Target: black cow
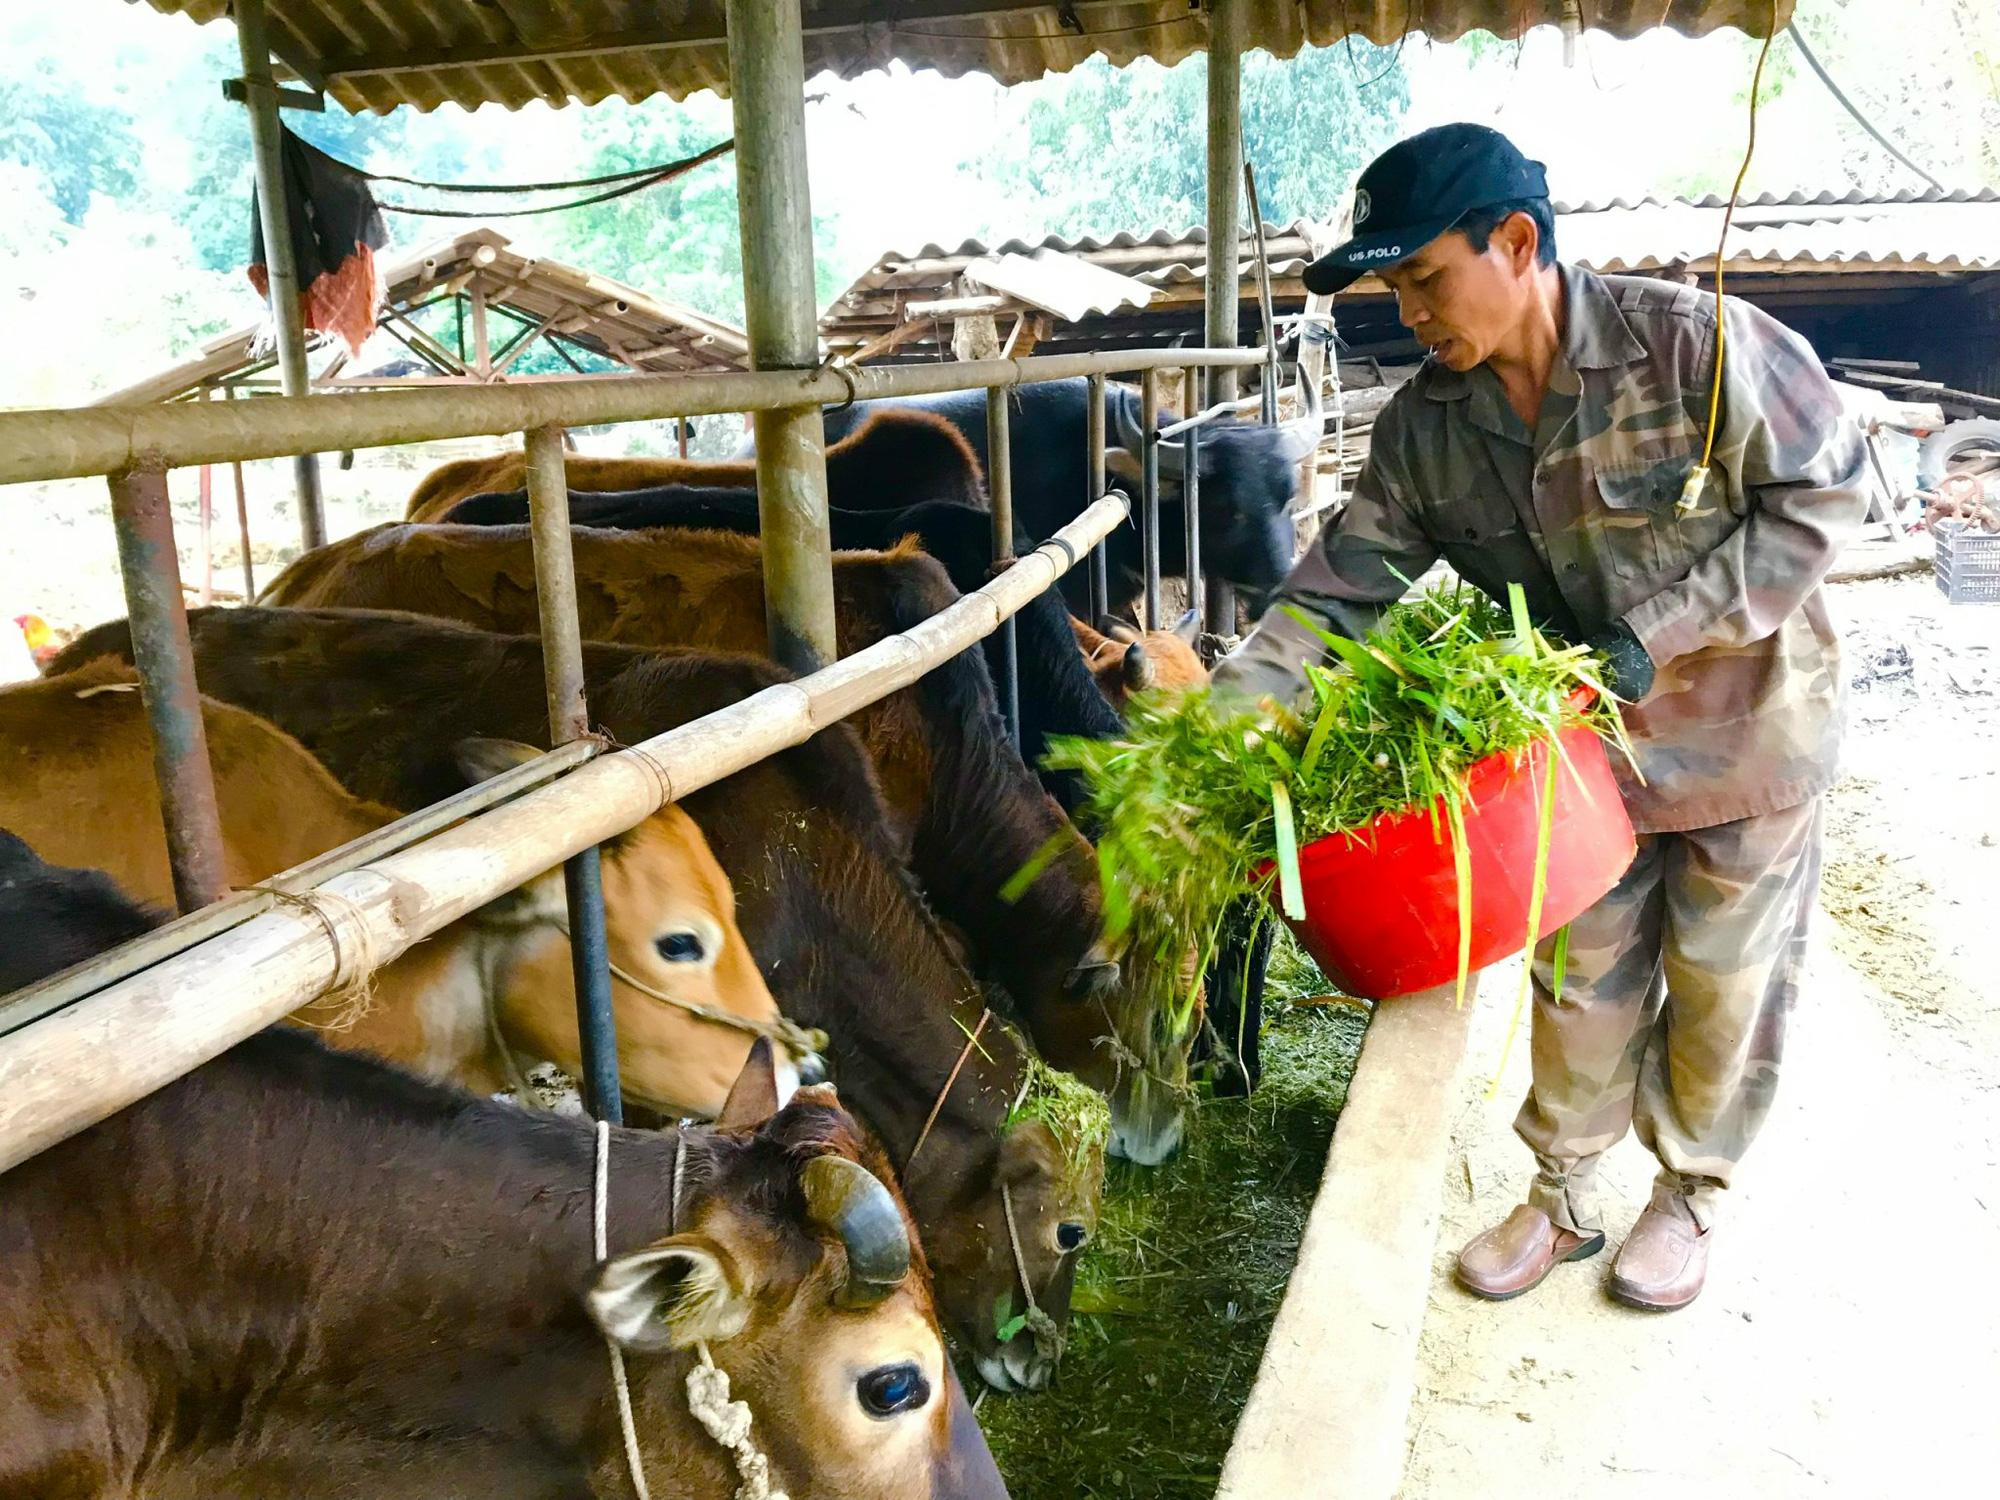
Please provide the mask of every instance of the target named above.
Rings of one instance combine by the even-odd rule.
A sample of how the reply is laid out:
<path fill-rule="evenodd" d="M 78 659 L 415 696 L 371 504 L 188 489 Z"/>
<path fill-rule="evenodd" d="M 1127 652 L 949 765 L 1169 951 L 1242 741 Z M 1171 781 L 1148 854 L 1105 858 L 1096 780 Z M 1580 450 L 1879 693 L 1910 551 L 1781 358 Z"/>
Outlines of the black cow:
<path fill-rule="evenodd" d="M 1121 720 L 1096 683 L 1078 649 L 1061 596 L 1052 590 L 1037 597 L 1016 616 L 1022 757 L 1038 767 L 1052 734 L 1110 738 L 1122 730 Z M 831 542 L 838 549 L 884 549 L 912 534 L 943 565 L 957 589 L 966 593 L 985 583 L 993 573 L 990 513 L 963 503 L 933 501 L 892 510 L 830 509 Z M 622 530 L 642 530 L 659 527 L 720 529 L 752 535 L 758 531 L 757 499 L 753 489 L 667 486 L 614 493 L 571 492 L 570 513 L 573 525 Z M 450 524 L 509 525 L 525 523 L 529 513 L 525 490 L 476 495 L 460 502 L 442 518 Z M 1081 799 L 1075 773 L 1041 771 L 1042 782 L 1073 813 Z M 983 643 L 995 682 L 1004 680 L 1004 645 L 998 632 Z M 1124 665 L 1128 675 L 1145 669 L 1129 651 Z M 1016 551 L 1025 551 L 1030 543 L 1017 529 Z"/>
<path fill-rule="evenodd" d="M 1290 509 L 1296 495 L 1297 466 L 1317 442 L 1310 425 L 1270 427 L 1222 419 L 1205 426 L 1200 447 L 1201 556 L 1204 569 L 1238 587 L 1256 607 L 1282 580 L 1295 558 L 1295 529 Z M 1010 392 L 1011 473 L 1016 520 L 1035 539 L 1044 538 L 1083 511 L 1089 502 L 1086 380 L 1078 378 L 1020 386 Z M 842 438 L 879 406 L 913 406 L 943 415 L 969 439 L 984 465 L 989 464 L 985 391 L 974 390 L 865 402 L 825 413 L 828 441 Z M 1137 499 L 1142 458 L 1139 395 L 1129 387 L 1111 385 L 1106 394 L 1107 467 L 1111 481 Z M 1181 477 L 1186 449 L 1178 440 L 1161 445 L 1161 567 L 1164 575 L 1186 573 Z M 1106 540 L 1114 602 L 1129 601 L 1142 585 L 1142 556 L 1137 527 L 1128 523 Z M 1088 582 L 1083 569 L 1069 573 L 1062 588 L 1080 613 L 1086 606 Z"/>
<path fill-rule="evenodd" d="M 97 870 L 67 868 L 45 864 L 22 838 L 0 828 L 0 996 L 25 987 L 150 930 L 166 919 L 131 902 L 107 875 Z"/>

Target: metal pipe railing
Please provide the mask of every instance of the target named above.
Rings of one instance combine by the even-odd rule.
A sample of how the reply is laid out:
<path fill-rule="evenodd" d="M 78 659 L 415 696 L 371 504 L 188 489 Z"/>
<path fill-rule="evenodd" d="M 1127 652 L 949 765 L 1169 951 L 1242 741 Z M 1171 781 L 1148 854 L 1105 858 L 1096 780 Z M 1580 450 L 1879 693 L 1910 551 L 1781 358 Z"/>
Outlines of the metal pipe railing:
<path fill-rule="evenodd" d="M 1160 587 L 1159 448 L 1160 438 L 1157 428 L 1159 412 L 1158 374 L 1156 369 L 1145 369 L 1141 376 L 1141 427 L 1143 451 L 1141 490 L 1141 527 L 1143 586 L 1141 628 L 1148 631 L 1160 628 L 1161 608 Z"/>
<path fill-rule="evenodd" d="M 562 428 L 547 425 L 525 434 L 528 501 L 551 744 L 559 746 L 586 738 L 589 729 Z M 578 1081 L 586 1108 L 594 1117 L 621 1124 L 623 1119 L 602 887 L 601 853 L 595 844 L 565 861 L 564 878 L 574 991 L 583 1075 Z"/>
<path fill-rule="evenodd" d="M 790 746 L 918 678 L 986 636 L 1048 587 L 1127 514 L 1122 497 L 1106 497 L 999 576 L 906 632 L 886 638 L 804 679 L 773 686 L 727 708 L 590 763 L 501 807 L 339 877 L 168 960 L 0 1039 L 0 1172 L 102 1120 L 323 994 L 357 971 L 392 960 L 420 940 L 575 854 L 632 827 L 661 807 Z"/>
<path fill-rule="evenodd" d="M 997 565 L 1013 558 L 1013 513 L 1011 471 L 1011 434 L 1008 390 L 1000 386 L 987 389 L 988 482 L 993 558 Z M 998 687 L 1002 712 L 1012 744 L 1018 752 L 1021 742 L 1018 661 L 1015 623 L 1011 617 L 1001 624 L 1003 669 Z"/>
<path fill-rule="evenodd" d="M 476 436 L 506 436 L 549 424 L 577 427 L 912 395 L 1188 365 L 1237 368 L 1260 364 L 1259 351 L 1163 349 L 873 368 L 630 376 L 532 385 L 472 386 L 260 399 L 249 401 L 0 411 L 0 485 L 110 474 L 138 466 L 162 469 L 288 456 L 302 449 L 334 451 Z"/>
<path fill-rule="evenodd" d="M 185 607 L 164 471 L 146 470 L 124 473 L 110 479 L 111 505 L 133 648 L 150 735 L 168 858 L 178 908 L 183 914 L 219 899 L 228 889 L 219 813 L 209 768 L 205 728 L 193 670 Z"/>
<path fill-rule="evenodd" d="M 1199 633 L 1204 611 L 1204 592 L 1201 567 L 1200 518 L 1200 452 L 1203 422 L 1198 418 L 1186 424 L 1183 490 L 1184 524 L 1184 575 L 1187 591 L 1187 612 L 1192 618 L 1194 633 Z M 1185 371 L 1183 405 L 1188 410 L 1200 410 L 1203 371 L 1191 367 Z"/>
<path fill-rule="evenodd" d="M 1093 502 L 1107 492 L 1106 413 L 1107 380 L 1104 372 L 1093 372 L 1087 380 L 1086 457 L 1088 469 L 1088 496 Z M 1101 541 L 1092 549 L 1087 582 L 1091 625 L 1100 627 L 1109 611 L 1109 593 L 1105 544 Z"/>

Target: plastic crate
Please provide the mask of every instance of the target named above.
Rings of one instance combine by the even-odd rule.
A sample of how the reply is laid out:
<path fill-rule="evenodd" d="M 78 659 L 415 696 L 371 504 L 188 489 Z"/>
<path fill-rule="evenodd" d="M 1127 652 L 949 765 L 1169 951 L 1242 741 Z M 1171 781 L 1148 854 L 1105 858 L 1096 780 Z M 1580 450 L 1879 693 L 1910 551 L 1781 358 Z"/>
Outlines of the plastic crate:
<path fill-rule="evenodd" d="M 1973 527 L 1962 521 L 1943 521 L 1932 525 L 1935 542 L 1934 571 L 1938 587 L 1950 603 L 2000 604 L 2000 534 Z"/>

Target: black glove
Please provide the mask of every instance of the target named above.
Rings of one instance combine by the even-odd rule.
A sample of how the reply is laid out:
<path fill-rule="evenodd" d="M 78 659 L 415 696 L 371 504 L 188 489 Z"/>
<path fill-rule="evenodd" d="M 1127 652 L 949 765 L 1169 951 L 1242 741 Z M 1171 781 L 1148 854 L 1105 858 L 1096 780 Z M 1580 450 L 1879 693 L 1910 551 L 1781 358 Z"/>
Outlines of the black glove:
<path fill-rule="evenodd" d="M 1588 638 L 1587 644 L 1604 662 L 1605 685 L 1623 700 L 1636 703 L 1644 699 L 1651 690 L 1655 675 L 1654 664 L 1633 630 L 1621 620 Z"/>

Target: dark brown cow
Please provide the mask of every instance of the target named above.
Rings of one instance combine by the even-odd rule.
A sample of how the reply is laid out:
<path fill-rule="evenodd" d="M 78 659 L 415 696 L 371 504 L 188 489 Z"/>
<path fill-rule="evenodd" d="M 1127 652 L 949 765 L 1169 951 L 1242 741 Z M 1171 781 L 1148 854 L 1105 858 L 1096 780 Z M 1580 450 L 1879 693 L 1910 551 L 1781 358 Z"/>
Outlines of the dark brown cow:
<path fill-rule="evenodd" d="M 624 1496 L 632 1492 L 605 1341 L 620 1345 L 631 1381 L 641 1468 L 654 1494 L 713 1500 L 736 1494 L 736 1465 L 691 1413 L 685 1384 L 702 1340 L 747 1405 L 774 1484 L 797 1496 L 998 1500 L 1006 1492 L 944 1355 L 924 1263 L 886 1163 L 825 1088 L 804 1090 L 780 1111 L 766 1045 L 761 1042 L 715 1129 L 611 1134 L 604 1263 L 592 1243 L 596 1141 L 591 1126 L 475 1099 L 281 1029 L 262 1034 L 108 1121 L 11 1170 L 0 1193 L 0 1493 L 23 1500 L 202 1497 Z M 102 877 L 40 865 L 15 844 L 0 847 L 0 928 L 9 934 L 8 980 L 26 982 L 60 964 L 75 925 L 90 935 L 105 929 Z"/>
<path fill-rule="evenodd" d="M 852 719 L 873 756 L 889 806 L 912 835 L 911 864 L 940 914 L 968 936 L 977 969 L 1013 996 L 1045 1057 L 1109 1094 L 1115 1089 L 1118 969 L 1104 945 L 1100 886 L 1091 849 L 1007 742 L 982 654 L 967 649 L 911 686 L 857 711 Z M 761 551 L 756 539 L 724 532 L 660 531 L 627 533 L 581 530 L 573 535 L 580 625 L 586 639 L 754 651 L 766 645 Z M 498 630 L 534 630 L 538 621 L 530 538 L 522 527 L 402 526 L 377 527 L 299 558 L 265 593 L 268 603 L 410 609 Z M 886 551 L 835 553 L 834 580 L 840 650 L 846 655 L 928 619 L 960 597 L 940 565 L 911 545 Z M 1014 873 L 1046 850 L 1056 851 L 1043 873 L 1013 900 L 1000 894 Z"/>
<path fill-rule="evenodd" d="M 898 496 L 898 505 L 936 499 L 985 506 L 983 467 L 969 442 L 946 420 L 921 411 L 885 409 L 825 450 L 830 505 L 862 509 L 879 507 L 884 492 Z M 755 488 L 755 466 L 753 460 L 709 461 L 656 457 L 601 458 L 568 454 L 565 465 L 568 483 L 575 490 L 616 491 L 671 484 Z M 526 481 L 525 453 L 516 450 L 489 457 L 452 461 L 424 476 L 406 506 L 408 521 L 436 521 L 462 499 L 482 492 L 520 488 Z"/>
<path fill-rule="evenodd" d="M 873 1127 L 897 1163 L 906 1163 L 955 1062 L 966 1060 L 904 1182 L 938 1280 L 940 1305 L 990 1381 L 1004 1388 L 1045 1383 L 1052 1369 L 1023 1338 L 997 1342 L 995 1304 L 1020 1310 L 1020 1287 L 1006 1233 L 1001 1184 L 1009 1182 L 1028 1272 L 1040 1305 L 1066 1320 L 1075 1245 L 1096 1223 L 1098 1163 L 1080 1177 L 1067 1169 L 1045 1127 L 1004 1122 L 1022 1081 L 1025 1057 L 1018 1037 L 989 1024 L 977 1049 L 964 1045 L 983 1008 L 977 987 L 912 889 L 890 836 L 865 753 L 852 730 L 840 725 L 678 802 L 702 830 L 736 891 L 737 920 L 784 1015 L 830 1031 L 830 1064 L 849 1104 Z M 409 810 L 458 790 L 451 745 L 468 735 L 544 741 L 547 727 L 538 640 L 497 636 L 429 618 L 366 611 L 249 609 L 191 611 L 191 634 L 202 691 L 270 719 L 298 738 L 354 792 Z M 591 720 L 622 743 L 636 743 L 789 679 L 779 667 L 746 657 L 589 644 L 583 650 Z M 86 633 L 55 665 L 100 654 L 130 655 L 129 633 L 121 622 Z"/>

